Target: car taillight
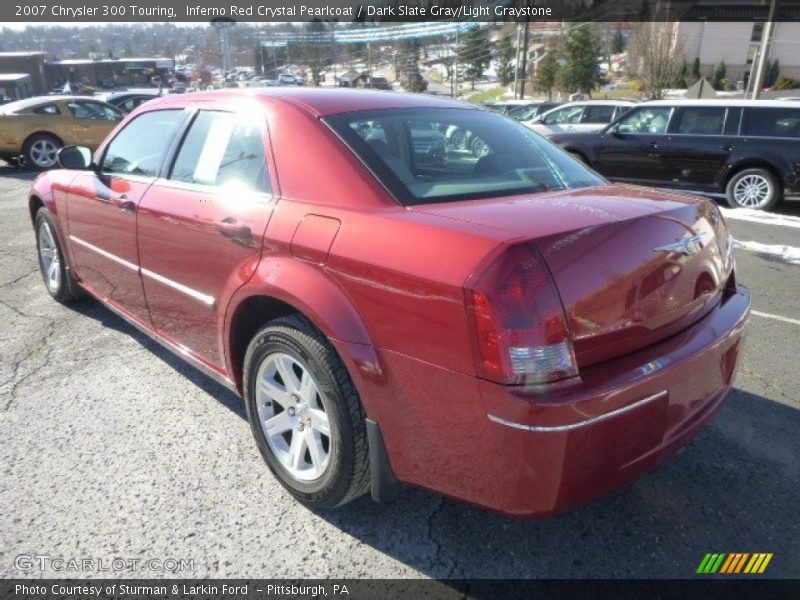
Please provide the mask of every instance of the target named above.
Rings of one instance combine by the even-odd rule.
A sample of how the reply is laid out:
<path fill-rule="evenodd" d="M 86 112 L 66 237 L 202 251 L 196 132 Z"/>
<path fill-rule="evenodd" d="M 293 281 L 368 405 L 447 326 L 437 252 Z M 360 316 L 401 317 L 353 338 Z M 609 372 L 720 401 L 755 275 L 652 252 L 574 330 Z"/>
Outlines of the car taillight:
<path fill-rule="evenodd" d="M 471 313 L 475 345 L 478 357 L 477 368 L 480 377 L 506 384 L 540 384 L 577 376 L 578 370 L 562 304 L 554 283 L 542 259 L 534 247 L 523 244 L 508 249 L 484 271 L 472 276 L 465 287 L 467 309 Z"/>

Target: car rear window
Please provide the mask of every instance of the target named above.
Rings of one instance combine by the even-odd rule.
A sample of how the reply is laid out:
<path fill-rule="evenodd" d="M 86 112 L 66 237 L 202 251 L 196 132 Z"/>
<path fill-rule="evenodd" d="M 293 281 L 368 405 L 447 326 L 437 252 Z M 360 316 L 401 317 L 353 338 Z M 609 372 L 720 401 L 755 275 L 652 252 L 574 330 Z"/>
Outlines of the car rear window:
<path fill-rule="evenodd" d="M 604 184 L 605 180 L 535 133 L 511 120 L 490 111 L 455 109 L 389 109 L 330 116 L 326 121 L 402 204 L 420 204 L 532 193 L 556 189 L 578 188 Z"/>
<path fill-rule="evenodd" d="M 742 134 L 751 136 L 766 137 L 779 137 L 800 138 L 800 108 L 769 108 L 760 107 L 756 108 L 746 108 Z"/>

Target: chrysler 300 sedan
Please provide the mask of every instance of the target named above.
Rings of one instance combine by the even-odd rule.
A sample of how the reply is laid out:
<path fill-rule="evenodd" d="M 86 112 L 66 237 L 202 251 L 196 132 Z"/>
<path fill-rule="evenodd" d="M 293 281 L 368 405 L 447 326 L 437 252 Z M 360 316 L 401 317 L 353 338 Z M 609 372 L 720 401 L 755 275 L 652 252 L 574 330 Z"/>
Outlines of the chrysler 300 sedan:
<path fill-rule="evenodd" d="M 94 153 L 73 146 L 60 151 L 61 168 L 39 176 L 28 201 L 46 290 L 63 303 L 87 293 L 243 397 L 256 443 L 272 473 L 297 499 L 314 508 L 336 507 L 370 491 L 376 500 L 389 497 L 403 482 L 513 515 L 544 515 L 583 502 L 646 471 L 688 442 L 719 408 L 732 384 L 750 295 L 736 280 L 731 239 L 718 209 L 708 199 L 611 184 L 539 136 L 503 116 L 435 97 L 350 90 L 282 89 L 213 92 L 152 100 L 129 115 Z M 458 146 L 433 149 L 415 136 L 456 127 L 483 141 L 479 153 Z"/>

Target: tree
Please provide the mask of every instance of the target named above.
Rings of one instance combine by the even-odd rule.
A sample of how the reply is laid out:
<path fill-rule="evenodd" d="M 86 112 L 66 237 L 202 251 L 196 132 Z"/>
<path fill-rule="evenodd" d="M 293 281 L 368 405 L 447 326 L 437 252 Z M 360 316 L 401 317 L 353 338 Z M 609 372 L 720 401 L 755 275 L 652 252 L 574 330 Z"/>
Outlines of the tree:
<path fill-rule="evenodd" d="M 600 52 L 600 47 L 592 25 L 587 23 L 576 26 L 571 30 L 564 44 L 564 57 L 567 63 L 560 71 L 558 77 L 559 87 L 566 92 L 586 92 L 591 98 L 591 93 L 599 79 L 599 71 L 598 56 Z"/>
<path fill-rule="evenodd" d="M 308 50 L 308 64 L 312 75 L 313 85 L 318 86 L 320 82 L 320 76 L 322 68 L 322 46 L 313 43 Z M 320 34 L 326 30 L 326 24 L 318 18 L 314 18 L 306 24 L 305 28 L 308 33 L 315 34 Z"/>
<path fill-rule="evenodd" d="M 534 83 L 535 91 L 546 93 L 551 101 L 553 90 L 556 85 L 560 68 L 554 51 L 549 49 L 537 65 Z"/>
<path fill-rule="evenodd" d="M 778 80 L 780 76 L 780 66 L 779 61 L 777 58 L 770 62 L 765 75 L 764 84 L 765 87 L 773 87 Z"/>
<path fill-rule="evenodd" d="M 510 34 L 506 34 L 498 41 L 497 60 L 497 73 L 502 85 L 506 86 L 512 82 L 514 78 L 515 48 Z"/>
<path fill-rule="evenodd" d="M 690 85 L 693 84 L 701 78 L 700 67 L 700 61 L 699 57 L 695 57 L 694 62 L 693 60 L 692 67 L 690 77 Z"/>
<path fill-rule="evenodd" d="M 725 79 L 726 73 L 726 66 L 724 61 L 720 60 L 715 66 L 712 84 L 715 89 L 720 89 L 722 80 Z"/>
<path fill-rule="evenodd" d="M 404 88 L 408 91 L 416 93 L 422 92 L 427 89 L 427 82 L 422 76 L 419 69 L 419 61 L 420 45 L 418 39 L 412 38 L 402 43 L 401 49 L 403 56 L 401 63 L 401 70 L 404 74 Z"/>
<path fill-rule="evenodd" d="M 470 81 L 472 90 L 474 90 L 475 82 L 482 78 L 484 71 L 491 61 L 491 51 L 489 43 L 489 39 L 488 28 L 480 26 L 469 29 L 464 35 L 462 44 L 458 51 L 458 55 L 459 63 L 463 65 L 466 79 Z"/>
<path fill-rule="evenodd" d="M 663 91 L 673 85 L 680 72 L 683 61 L 683 52 L 677 47 L 673 34 L 672 24 L 663 22 L 643 22 L 638 25 L 630 45 L 630 50 L 636 70 L 644 92 L 649 99 L 660 99 L 663 95 Z"/>
<path fill-rule="evenodd" d="M 625 51 L 626 45 L 626 40 L 621 30 L 617 29 L 612 40 L 611 45 L 611 54 L 619 54 Z"/>

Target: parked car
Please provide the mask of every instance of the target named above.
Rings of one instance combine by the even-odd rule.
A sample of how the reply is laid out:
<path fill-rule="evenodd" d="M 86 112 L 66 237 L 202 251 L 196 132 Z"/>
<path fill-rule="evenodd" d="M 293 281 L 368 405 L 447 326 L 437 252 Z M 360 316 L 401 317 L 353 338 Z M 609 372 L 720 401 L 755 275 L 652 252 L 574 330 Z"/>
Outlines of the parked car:
<path fill-rule="evenodd" d="M 378 76 L 372 76 L 367 79 L 364 84 L 364 88 L 365 87 L 378 90 L 389 90 L 393 89 L 386 77 Z"/>
<path fill-rule="evenodd" d="M 0 105 L 6 104 L 8 103 L 13 101 L 10 97 L 3 95 L 5 94 L 0 94 Z"/>
<path fill-rule="evenodd" d="M 553 136 L 551 140 L 578 156 L 599 172 L 613 179 L 655 185 L 662 185 L 698 191 L 724 193 L 730 206 L 767 210 L 773 208 L 785 194 L 800 192 L 800 106 L 793 102 L 730 100 L 673 100 L 643 103 L 598 133 Z"/>
<path fill-rule="evenodd" d="M 278 77 L 278 85 L 299 85 L 297 79 L 294 75 L 288 74 L 280 74 Z"/>
<path fill-rule="evenodd" d="M 159 97 L 159 94 L 155 93 L 123 92 L 118 92 L 105 95 L 100 97 L 106 102 L 117 108 L 125 114 L 129 113 L 143 103 Z"/>
<path fill-rule="evenodd" d="M 262 93 L 253 90 L 165 97 L 142 105 L 92 155 L 87 148 L 63 148 L 60 169 L 35 180 L 28 198 L 46 290 L 61 303 L 87 292 L 243 398 L 257 446 L 277 479 L 300 501 L 315 508 L 339 506 L 368 491 L 381 500 L 403 481 L 513 515 L 543 515 L 580 503 L 635 477 L 672 454 L 712 417 L 731 388 L 750 296 L 736 281 L 731 239 L 716 205 L 708 199 L 611 184 L 539 136 L 497 114 L 442 98 L 368 91 L 283 88 Z M 413 132 L 450 130 L 467 129 L 487 147 L 481 156 L 449 151 L 437 161 L 418 163 Z"/>
<path fill-rule="evenodd" d="M 537 116 L 531 121 L 524 124 L 538 133 L 547 137 L 558 133 L 579 132 L 590 132 L 599 130 L 629 110 L 635 103 L 628 101 L 582 101 L 567 103 Z"/>
<path fill-rule="evenodd" d="M 66 145 L 78 144 L 96 148 L 123 117 L 121 111 L 111 105 L 91 98 L 76 96 L 44 96 L 11 102 L 0 107 L 0 158 L 15 165 L 21 162 L 35 169 L 47 169 L 56 165 L 56 156 L 59 149 Z"/>
<path fill-rule="evenodd" d="M 481 106 L 488 109 L 501 114 L 507 114 L 512 110 L 519 107 L 530 106 L 536 102 L 528 99 L 516 99 L 512 100 L 498 101 L 485 103 Z"/>
<path fill-rule="evenodd" d="M 520 106 L 513 108 L 506 113 L 509 117 L 521 122 L 528 122 L 562 104 L 561 102 L 551 101 L 536 101 L 524 106 Z"/>

